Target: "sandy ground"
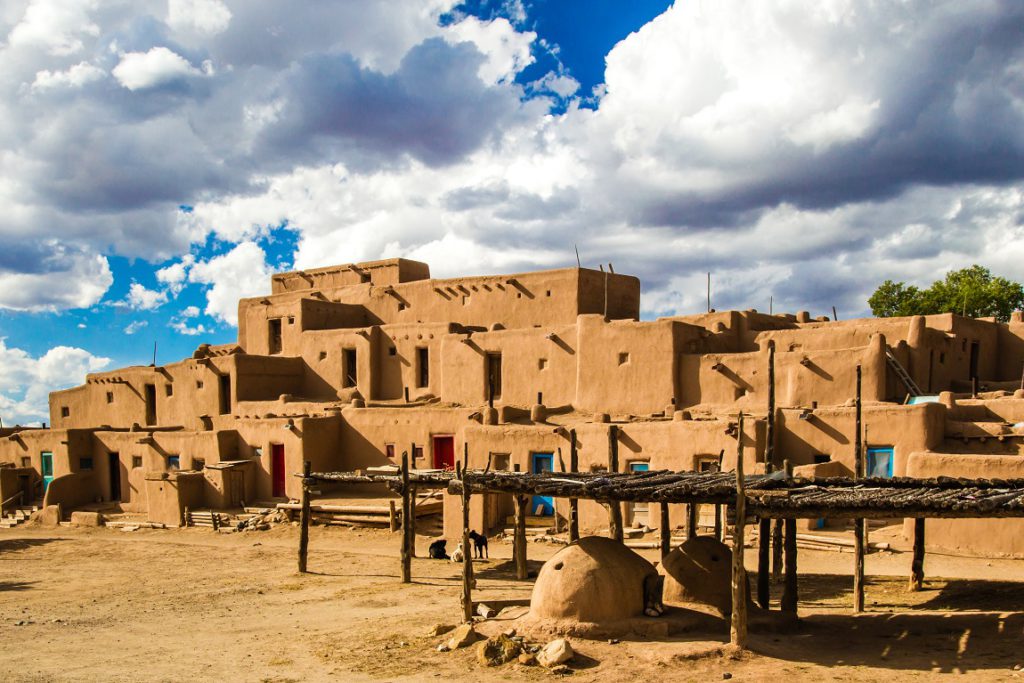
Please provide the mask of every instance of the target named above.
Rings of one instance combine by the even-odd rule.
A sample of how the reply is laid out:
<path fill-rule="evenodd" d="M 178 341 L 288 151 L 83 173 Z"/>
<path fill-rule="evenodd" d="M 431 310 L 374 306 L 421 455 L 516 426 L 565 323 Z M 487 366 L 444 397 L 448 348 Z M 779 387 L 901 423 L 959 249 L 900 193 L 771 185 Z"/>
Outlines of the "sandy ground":
<path fill-rule="evenodd" d="M 472 651 L 435 652 L 442 638 L 425 635 L 431 625 L 459 621 L 460 568 L 450 563 L 417 559 L 412 586 L 398 583 L 398 536 L 385 531 L 314 528 L 311 532 L 310 575 L 295 573 L 297 529 L 286 525 L 269 531 L 226 535 L 207 530 L 17 529 L 0 531 L 0 681 L 179 681 L 548 680 L 552 675 L 538 668 L 509 665 L 491 670 L 478 664 Z M 800 623 L 796 628 L 752 629 L 749 652 L 736 656 L 723 647 L 729 632 L 724 622 L 660 642 L 576 640 L 575 681 L 723 680 L 730 673 L 732 680 L 925 680 L 950 674 L 986 681 L 1024 679 L 1012 666 L 1024 661 L 1024 561 L 959 558 L 928 554 L 926 590 L 917 594 L 905 591 L 909 553 L 881 553 L 868 556 L 868 614 L 850 616 L 852 554 L 801 550 Z M 480 593 L 493 597 L 528 597 L 532 586 L 511 579 L 510 545 L 492 540 L 492 561 L 477 564 Z M 529 552 L 534 569 L 558 547 L 531 542 Z M 429 538 L 419 538 L 419 553 L 424 556 Z M 641 551 L 654 561 L 657 551 Z"/>

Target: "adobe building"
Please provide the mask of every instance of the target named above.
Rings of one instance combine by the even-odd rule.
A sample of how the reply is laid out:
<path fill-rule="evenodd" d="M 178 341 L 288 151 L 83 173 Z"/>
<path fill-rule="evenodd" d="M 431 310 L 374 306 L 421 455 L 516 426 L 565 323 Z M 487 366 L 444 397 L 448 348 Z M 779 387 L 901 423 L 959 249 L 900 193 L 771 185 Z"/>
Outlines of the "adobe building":
<path fill-rule="evenodd" d="M 772 464 L 788 460 L 801 474 L 853 474 L 855 369 L 861 365 L 867 466 L 874 476 L 1024 477 L 1024 320 L 1018 311 L 1007 324 L 952 315 L 836 321 L 799 315 L 733 311 L 639 321 L 640 283 L 636 277 L 581 268 L 436 280 L 425 263 L 393 259 L 274 275 L 270 295 L 239 301 L 238 343 L 199 347 L 191 358 L 163 366 L 138 366 L 88 375 L 84 385 L 50 394 L 50 427 L 0 430 L 0 501 L 15 496 L 61 506 L 65 515 L 78 506 L 106 501 L 168 525 L 180 525 L 184 508 L 231 509 L 246 503 L 299 498 L 302 463 L 310 460 L 314 471 L 347 471 L 398 462 L 407 450 L 416 468 L 446 468 L 465 455 L 473 467 L 519 471 L 560 470 L 568 466 L 571 432 L 576 435 L 581 470 L 606 469 L 614 433 L 622 471 L 733 469 L 737 450 L 737 413 L 744 411 L 743 457 L 747 472 L 764 471 L 768 445 L 769 348 L 774 347 L 775 423 Z M 929 520 L 928 540 L 935 546 L 967 552 L 1024 556 L 1024 524 L 1018 520 Z M 502 528 L 512 509 L 511 496 L 488 495 L 473 501 L 472 526 L 489 530 Z M 580 505 L 580 526 L 597 531 L 607 525 L 607 514 L 594 502 Z M 530 503 L 532 514 L 565 517 L 568 502 L 537 498 Z M 655 507 L 626 506 L 626 523 L 657 519 Z M 462 530 L 455 500 L 445 508 L 445 529 L 450 538 Z M 684 511 L 672 509 L 672 524 L 684 524 Z"/>

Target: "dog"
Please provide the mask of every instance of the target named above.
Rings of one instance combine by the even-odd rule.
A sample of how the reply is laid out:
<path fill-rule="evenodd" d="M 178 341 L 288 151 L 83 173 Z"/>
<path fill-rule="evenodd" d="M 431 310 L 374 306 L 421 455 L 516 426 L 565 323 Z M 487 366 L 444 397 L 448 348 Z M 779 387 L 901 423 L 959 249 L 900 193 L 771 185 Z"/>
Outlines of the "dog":
<path fill-rule="evenodd" d="M 456 548 L 451 555 L 450 560 L 456 563 L 464 561 L 465 557 L 465 553 L 461 542 L 460 541 Z"/>
<path fill-rule="evenodd" d="M 488 540 L 486 536 L 471 530 L 468 535 L 473 544 L 474 557 L 481 559 L 485 558 L 485 557 L 489 559 L 488 546 Z"/>
<path fill-rule="evenodd" d="M 429 549 L 429 558 L 434 559 L 443 560 L 450 559 L 446 552 L 446 542 L 443 538 L 430 544 Z"/>

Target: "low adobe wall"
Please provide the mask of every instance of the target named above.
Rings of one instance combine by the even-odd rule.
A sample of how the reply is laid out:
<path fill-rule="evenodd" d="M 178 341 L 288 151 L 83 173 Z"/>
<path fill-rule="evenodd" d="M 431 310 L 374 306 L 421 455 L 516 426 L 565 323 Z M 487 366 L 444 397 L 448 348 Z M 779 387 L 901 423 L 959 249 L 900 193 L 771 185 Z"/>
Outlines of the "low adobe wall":
<path fill-rule="evenodd" d="M 65 513 L 78 506 L 96 501 L 99 494 L 93 473 L 90 471 L 71 473 L 59 476 L 52 480 L 47 487 L 43 503 L 44 507 L 54 505 L 60 505 Z"/>
<path fill-rule="evenodd" d="M 1007 557 L 1024 558 L 1024 519 L 995 518 L 991 519 L 927 519 L 925 537 L 927 549 L 941 549 L 964 554 L 991 557 Z M 954 454 L 927 452 L 912 453 L 908 460 L 907 475 L 912 477 L 927 478 L 942 476 L 971 478 L 981 476 L 988 478 L 1024 478 L 1024 458 L 1017 456 L 987 456 L 972 454 Z M 909 519 L 904 522 L 904 536 L 912 539 L 913 521 Z"/>

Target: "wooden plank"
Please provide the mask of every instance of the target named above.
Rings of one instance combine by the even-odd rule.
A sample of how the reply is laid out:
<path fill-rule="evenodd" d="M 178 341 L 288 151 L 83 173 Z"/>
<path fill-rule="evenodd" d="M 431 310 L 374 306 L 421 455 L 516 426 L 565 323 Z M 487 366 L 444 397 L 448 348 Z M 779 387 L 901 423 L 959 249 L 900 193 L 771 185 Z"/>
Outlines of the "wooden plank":
<path fill-rule="evenodd" d="M 925 518 L 914 518 L 914 536 L 913 553 L 909 589 L 916 592 L 922 590 L 924 577 L 925 535 Z"/>
<path fill-rule="evenodd" d="M 687 539 L 694 538 L 697 536 L 698 518 L 699 505 L 692 503 L 688 503 L 686 506 L 687 515 L 686 530 L 686 535 Z"/>
<path fill-rule="evenodd" d="M 310 515 L 310 497 L 308 479 L 311 472 L 311 461 L 304 461 L 303 468 L 303 475 L 301 499 L 302 505 L 300 516 L 300 531 L 298 555 L 298 571 L 301 573 L 307 573 L 307 563 L 309 531 Z"/>
<path fill-rule="evenodd" d="M 732 606 L 730 625 L 730 644 L 745 649 L 747 641 L 747 604 L 746 587 L 747 583 L 744 562 L 745 503 L 743 448 L 743 412 L 738 415 L 736 475 L 736 486 L 737 494 L 735 508 L 736 522 L 732 540 L 732 574 L 731 578 Z"/>

